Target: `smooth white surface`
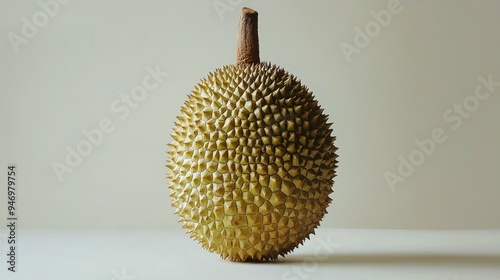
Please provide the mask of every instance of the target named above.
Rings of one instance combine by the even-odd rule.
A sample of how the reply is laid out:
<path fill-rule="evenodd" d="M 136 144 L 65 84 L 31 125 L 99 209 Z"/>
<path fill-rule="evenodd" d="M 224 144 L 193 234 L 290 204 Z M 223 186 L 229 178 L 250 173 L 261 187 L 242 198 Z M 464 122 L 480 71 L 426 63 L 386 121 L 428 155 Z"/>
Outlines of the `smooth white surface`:
<path fill-rule="evenodd" d="M 431 231 L 320 229 L 317 234 L 292 253 L 274 263 L 234 263 L 220 259 L 218 255 L 207 252 L 181 231 L 23 231 L 19 236 L 19 265 L 17 274 L 7 273 L 4 264 L 5 243 L 0 244 L 2 250 L 0 277 L 6 280 L 66 279 L 77 280 L 98 280 L 223 279 L 287 279 L 392 280 L 500 280 L 500 231 Z"/>
<path fill-rule="evenodd" d="M 109 0 L 62 1 L 57 13 L 15 53 L 7 36 L 11 32 L 22 36 L 23 18 L 30 20 L 42 10 L 38 3 L 52 0 L 4 1 L 0 2 L 0 142 L 0 182 L 6 182 L 5 165 L 15 162 L 20 169 L 19 215 L 23 218 L 19 227 L 27 229 L 158 229 L 177 228 L 177 218 L 170 207 L 166 175 L 166 151 L 175 118 L 187 95 L 199 80 L 217 67 L 234 63 L 236 30 L 241 7 L 248 6 L 258 10 L 262 60 L 276 63 L 294 74 L 311 89 L 331 119 L 340 157 L 332 205 L 322 225 L 340 228 L 419 228 L 446 229 L 500 228 L 499 147 L 500 87 L 456 128 L 443 119 L 443 114 L 472 95 L 479 84 L 478 77 L 492 75 L 494 81 L 500 81 L 500 38 L 498 34 L 500 1 L 490 0 L 400 0 L 401 12 L 392 15 L 390 23 L 347 61 L 339 46 L 344 43 L 353 45 L 357 27 L 361 29 L 375 20 L 371 12 L 378 12 L 397 0 L 341 0 L 335 1 L 269 0 L 159 0 L 137 1 Z M 415 140 L 429 138 L 436 127 L 442 128 L 449 138 L 391 192 L 384 177 L 386 171 L 397 172 L 400 155 L 407 158 L 416 147 Z M 67 147 L 73 148 L 86 139 L 81 131 L 96 129 L 103 118 L 109 118 L 117 128 L 105 137 L 60 183 L 52 167 L 53 162 L 66 163 Z M 112 112 L 111 105 L 123 95 L 129 95 L 148 73 L 145 68 L 157 66 L 170 75 L 121 120 L 122 112 Z M 0 188 L 0 221 L 5 221 L 5 192 Z M 220 18 L 213 4 L 225 5 Z"/>

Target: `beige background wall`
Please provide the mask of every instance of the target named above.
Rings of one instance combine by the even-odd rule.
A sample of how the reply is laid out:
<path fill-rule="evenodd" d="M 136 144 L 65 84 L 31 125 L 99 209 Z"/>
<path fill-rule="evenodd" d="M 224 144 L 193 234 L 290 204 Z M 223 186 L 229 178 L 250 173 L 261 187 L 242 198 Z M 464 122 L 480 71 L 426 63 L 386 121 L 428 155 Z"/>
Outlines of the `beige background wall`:
<path fill-rule="evenodd" d="M 332 204 L 322 225 L 330 227 L 459 229 L 470 228 L 500 228 L 500 85 L 500 36 L 498 32 L 500 1 L 349 1 L 240 1 L 236 0 L 158 1 L 41 1 L 52 4 L 45 8 L 35 1 L 0 1 L 0 8 L 0 150 L 0 220 L 6 220 L 6 165 L 15 162 L 19 170 L 18 210 L 21 228 L 179 228 L 169 202 L 165 165 L 166 148 L 174 119 L 185 97 L 197 82 L 211 70 L 234 61 L 236 27 L 240 8 L 247 5 L 260 12 L 261 59 L 282 65 L 309 86 L 334 122 L 340 161 Z M 89 153 L 80 160 L 70 156 L 70 166 L 66 161 L 67 147 Z M 90 146 L 81 130 L 94 133 L 94 144 Z M 60 169 L 61 181 L 54 170 L 54 163 Z M 133 92 L 137 99 L 126 100 Z"/>

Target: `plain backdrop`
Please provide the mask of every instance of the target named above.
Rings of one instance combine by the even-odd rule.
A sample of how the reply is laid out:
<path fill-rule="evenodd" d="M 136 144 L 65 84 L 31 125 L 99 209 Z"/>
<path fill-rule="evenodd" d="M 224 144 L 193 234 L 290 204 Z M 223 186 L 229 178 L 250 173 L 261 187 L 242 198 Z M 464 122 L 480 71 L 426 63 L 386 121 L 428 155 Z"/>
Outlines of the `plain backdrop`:
<path fill-rule="evenodd" d="M 197 82 L 215 68 L 234 63 L 236 29 L 241 7 L 248 6 L 258 11 L 261 59 L 280 65 L 295 75 L 312 90 L 332 122 L 340 160 L 329 212 L 322 222 L 323 227 L 461 229 L 500 228 L 500 130 L 500 87 L 491 85 L 493 92 L 486 98 L 486 87 L 480 88 L 484 101 L 473 96 L 482 78 L 500 82 L 500 36 L 498 32 L 500 1 L 430 1 L 400 1 L 398 11 L 378 23 L 375 19 L 396 2 L 387 0 L 343 1 L 239 1 L 235 0 L 157 1 L 73 1 L 50 8 L 53 14 L 44 18 L 42 6 L 36 1 L 0 1 L 0 158 L 0 220 L 5 221 L 7 213 L 6 183 L 7 164 L 16 164 L 18 171 L 17 210 L 20 228 L 133 229 L 180 228 L 170 202 L 166 176 L 167 145 L 175 118 L 187 95 Z M 115 130 L 104 135 L 83 160 L 59 179 L 53 168 L 54 163 L 66 164 L 67 148 L 74 149 L 86 139 L 82 131 L 96 130 L 104 118 L 109 120 Z M 113 104 L 122 106 L 121 95 L 130 95 L 148 74 L 148 66 L 169 74 L 125 116 L 112 110 Z M 417 142 L 431 137 L 436 128 L 447 138 L 425 154 L 418 152 Z M 388 172 L 401 177 L 391 189 L 386 179 Z M 419 165 L 398 171 L 398 167 L 405 159 Z M 461 114 L 454 111 L 465 102 L 467 109 Z M 29 29 L 27 21 L 36 24 L 36 32 Z"/>

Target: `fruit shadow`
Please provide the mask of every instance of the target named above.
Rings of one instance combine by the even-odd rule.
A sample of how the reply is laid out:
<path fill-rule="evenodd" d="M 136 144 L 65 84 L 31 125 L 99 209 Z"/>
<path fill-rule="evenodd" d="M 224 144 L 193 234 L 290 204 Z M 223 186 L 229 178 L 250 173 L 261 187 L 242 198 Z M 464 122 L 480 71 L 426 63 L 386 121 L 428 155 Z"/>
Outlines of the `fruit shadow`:
<path fill-rule="evenodd" d="M 275 263 L 286 264 L 315 263 L 319 265 L 352 264 L 350 265 L 367 265 L 371 264 L 375 265 L 379 264 L 392 265 L 405 265 L 409 264 L 416 265 L 460 265 L 489 266 L 500 267 L 500 254 L 494 255 L 460 254 L 436 254 L 414 253 L 351 253 L 347 254 L 340 254 L 322 255 L 306 254 L 289 256 L 280 259 Z"/>

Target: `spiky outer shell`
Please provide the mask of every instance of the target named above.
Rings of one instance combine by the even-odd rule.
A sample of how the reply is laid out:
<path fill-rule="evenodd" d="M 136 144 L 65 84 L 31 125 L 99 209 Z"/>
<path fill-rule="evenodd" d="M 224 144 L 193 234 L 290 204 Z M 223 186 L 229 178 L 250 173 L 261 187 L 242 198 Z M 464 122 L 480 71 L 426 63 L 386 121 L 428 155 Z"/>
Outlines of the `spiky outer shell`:
<path fill-rule="evenodd" d="M 312 234 L 325 214 L 330 201 L 337 160 L 332 131 L 325 115 L 310 91 L 293 76 L 281 68 L 267 63 L 243 66 L 228 65 L 211 73 L 196 86 L 181 109 L 181 113 L 175 125 L 170 146 L 168 164 L 172 203 L 186 231 L 205 248 L 233 261 L 252 261 L 273 260 L 291 251 Z"/>

